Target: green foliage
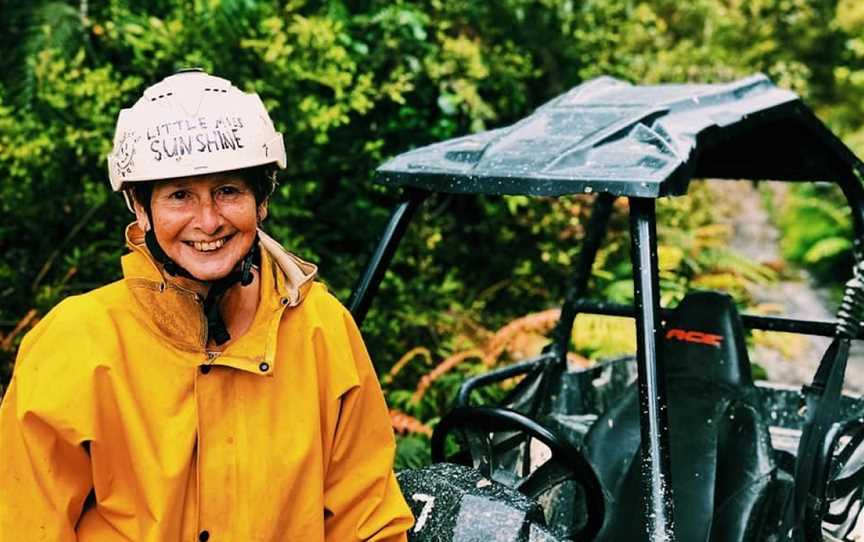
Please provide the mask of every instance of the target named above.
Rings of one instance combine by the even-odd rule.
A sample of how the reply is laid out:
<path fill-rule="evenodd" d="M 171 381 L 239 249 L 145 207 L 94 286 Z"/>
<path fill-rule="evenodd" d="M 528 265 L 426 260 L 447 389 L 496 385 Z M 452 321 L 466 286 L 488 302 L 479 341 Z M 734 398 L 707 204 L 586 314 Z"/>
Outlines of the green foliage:
<path fill-rule="evenodd" d="M 0 325 L 0 389 L 8 379 L 17 341 L 32 321 L 24 319 L 32 308 L 41 316 L 63 298 L 118 278 L 123 226 L 131 219 L 119 197 L 109 193 L 104 162 L 119 109 L 131 105 L 145 87 L 182 67 L 199 66 L 260 94 L 286 139 L 288 164 L 264 227 L 290 249 L 319 263 L 324 278 L 339 298 L 346 299 L 398 194 L 369 184 L 370 172 L 387 157 L 418 145 L 511 122 L 557 94 L 590 77 L 607 74 L 639 82 L 722 81 L 760 71 L 804 95 L 856 147 L 864 150 L 864 17 L 858 0 L 693 0 L 502 0 L 497 2 L 338 0 L 325 2 L 258 0 L 109 0 L 94 2 L 0 0 L 2 57 L 0 61 Z M 405 352 L 419 345 L 431 351 L 431 363 L 413 361 L 387 385 L 392 405 L 431 424 L 452 399 L 458 381 L 486 367 L 478 358 L 467 358 L 436 381 L 419 402 L 411 402 L 417 383 L 439 360 L 486 343 L 492 333 L 515 318 L 557 304 L 570 278 L 568 266 L 576 258 L 587 208 L 583 198 L 538 199 L 440 196 L 426 203 L 406 236 L 363 327 L 367 342 L 382 375 Z M 765 269 L 743 261 L 725 249 L 708 194 L 699 188 L 691 199 L 664 203 L 660 210 L 663 299 L 669 304 L 695 286 L 725 287 L 744 299 L 742 284 L 772 278 Z M 848 222 L 832 199 L 797 191 L 786 216 L 807 216 L 807 228 L 791 217 L 784 222 L 795 240 L 785 248 L 793 260 L 827 265 L 827 276 L 848 252 Z M 632 300 L 626 224 L 619 209 L 594 271 L 594 288 L 614 301 Z M 413 458 L 425 436 L 400 439 L 400 453 Z M 532 330 L 530 348 L 540 343 Z"/>
<path fill-rule="evenodd" d="M 851 253 L 852 225 L 851 210 L 845 205 L 843 196 L 835 186 L 810 184 L 790 190 L 783 196 L 781 206 L 777 211 L 779 224 L 783 232 L 781 244 L 785 257 L 808 268 L 819 279 L 830 284 L 840 284 L 850 276 L 852 257 Z"/>
<path fill-rule="evenodd" d="M 398 437 L 397 444 L 396 460 L 394 466 L 396 470 L 419 468 L 431 463 L 431 455 L 428 440 L 422 437 L 414 435 Z"/>

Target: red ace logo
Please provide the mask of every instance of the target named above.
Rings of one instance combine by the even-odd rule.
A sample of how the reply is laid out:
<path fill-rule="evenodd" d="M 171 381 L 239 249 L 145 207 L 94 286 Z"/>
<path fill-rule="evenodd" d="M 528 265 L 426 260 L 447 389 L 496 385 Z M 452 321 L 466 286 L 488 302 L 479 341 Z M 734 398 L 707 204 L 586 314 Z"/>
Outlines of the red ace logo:
<path fill-rule="evenodd" d="M 666 335 L 666 339 L 671 339 L 693 343 L 713 346 L 719 348 L 721 345 L 723 338 L 721 335 L 711 334 L 698 331 L 690 331 L 678 328 L 672 328 L 667 331 Z"/>

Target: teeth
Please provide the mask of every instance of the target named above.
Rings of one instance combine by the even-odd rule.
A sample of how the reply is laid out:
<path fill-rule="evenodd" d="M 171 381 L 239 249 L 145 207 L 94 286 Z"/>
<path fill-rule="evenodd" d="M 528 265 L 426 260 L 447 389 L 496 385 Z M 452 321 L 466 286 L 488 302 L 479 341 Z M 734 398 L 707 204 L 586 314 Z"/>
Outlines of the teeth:
<path fill-rule="evenodd" d="M 222 247 L 225 243 L 225 238 L 210 242 L 199 242 L 197 241 L 192 243 L 195 249 L 202 252 L 213 251 L 218 249 Z"/>

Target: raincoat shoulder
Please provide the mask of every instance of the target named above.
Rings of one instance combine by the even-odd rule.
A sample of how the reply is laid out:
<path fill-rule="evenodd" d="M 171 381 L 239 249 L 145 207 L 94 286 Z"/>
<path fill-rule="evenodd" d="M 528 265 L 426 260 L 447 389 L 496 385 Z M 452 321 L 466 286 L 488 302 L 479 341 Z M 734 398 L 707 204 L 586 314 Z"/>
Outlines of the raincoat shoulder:
<path fill-rule="evenodd" d="M 302 320 L 302 326 L 308 328 L 319 360 L 326 360 L 326 363 L 320 363 L 319 367 L 326 378 L 329 394 L 337 398 L 375 375 L 363 342 L 358 329 L 350 313 L 328 290 L 324 284 L 316 282 L 312 287 L 303 303 L 297 310 L 297 321 Z"/>
<path fill-rule="evenodd" d="M 119 343 L 111 313 L 124 310 L 125 287 L 120 281 L 86 294 L 67 298 L 51 310 L 22 340 L 12 380 L 0 407 L 0 541 L 12 540 L 13 533 L 28 533 L 32 540 L 75 540 L 74 528 L 92 486 L 89 456 L 85 446 L 95 438 L 97 401 L 93 393 L 100 373 L 112 371 L 111 361 Z M 52 510 L 61 515 L 56 521 L 45 521 L 46 517 L 37 518 L 38 526 L 30 522 L 34 511 Z"/>
<path fill-rule="evenodd" d="M 87 395 L 80 392 L 91 388 L 91 381 L 96 373 L 113 369 L 111 361 L 117 357 L 111 354 L 120 349 L 117 321 L 132 318 L 128 310 L 128 294 L 121 280 L 83 295 L 67 297 L 56 306 L 23 338 L 18 354 L 13 378 L 19 390 L 18 416 L 37 415 L 62 431 L 70 442 L 80 443 L 90 439 L 93 435 L 84 421 L 90 414 Z M 82 421 L 72 423 L 73 419 L 80 417 Z"/>

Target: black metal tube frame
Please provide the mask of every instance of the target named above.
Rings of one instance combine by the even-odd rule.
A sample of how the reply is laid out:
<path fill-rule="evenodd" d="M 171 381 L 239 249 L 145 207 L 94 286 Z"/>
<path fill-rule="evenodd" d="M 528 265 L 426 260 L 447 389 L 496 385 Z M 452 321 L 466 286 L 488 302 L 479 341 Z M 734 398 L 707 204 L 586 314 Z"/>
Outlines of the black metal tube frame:
<path fill-rule="evenodd" d="M 665 366 L 658 346 L 661 326 L 660 318 L 655 199 L 629 197 L 631 240 L 631 260 L 633 267 L 634 293 L 637 340 L 637 363 L 639 402 L 640 406 L 642 485 L 648 539 L 654 542 L 675 542 L 674 518 L 674 505 L 671 493 L 671 468 L 669 438 L 668 409 L 665 380 Z"/>
<path fill-rule="evenodd" d="M 596 255 L 606 232 L 608 222 L 616 197 L 610 194 L 598 194 L 594 201 L 590 218 L 585 230 L 585 235 L 576 266 L 573 282 L 566 293 L 559 320 L 556 326 L 553 337 L 553 347 L 559 366 L 564 366 L 566 362 L 566 356 L 572 331 L 573 324 L 578 312 L 577 302 L 585 295 Z"/>
<path fill-rule="evenodd" d="M 744 328 L 751 329 L 793 333 L 829 337 L 835 337 L 836 321 L 824 320 L 808 320 L 747 314 L 740 315 Z M 576 309 L 578 313 L 584 313 L 625 317 L 635 317 L 635 310 L 632 306 L 593 300 L 581 300 L 576 303 Z M 661 318 L 666 318 L 672 313 L 672 309 L 660 308 Z M 862 331 L 857 338 L 864 339 L 864 331 Z"/>
<path fill-rule="evenodd" d="M 550 359 L 551 355 L 547 353 L 539 356 L 472 377 L 464 381 L 459 388 L 456 401 L 456 406 L 470 406 L 470 395 L 473 390 L 489 384 L 499 382 L 517 376 L 527 374 L 544 366 Z"/>
<path fill-rule="evenodd" d="M 431 193 L 418 190 L 407 190 L 405 199 L 398 203 L 391 213 L 388 223 L 360 279 L 354 288 L 347 304 L 349 310 L 358 326 L 363 322 L 372 300 L 377 292 L 381 281 L 415 212 Z"/>

